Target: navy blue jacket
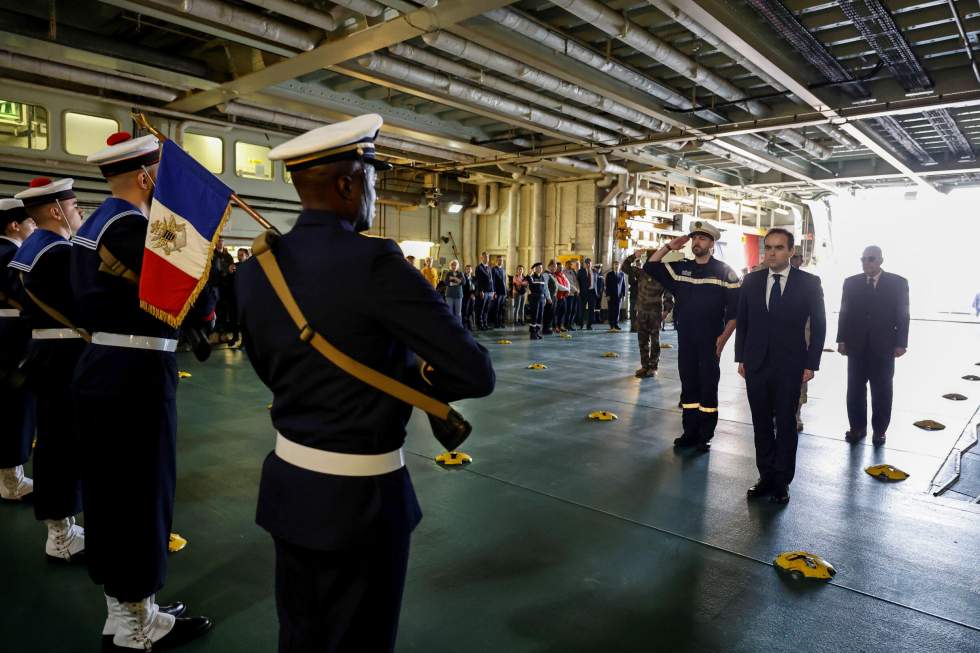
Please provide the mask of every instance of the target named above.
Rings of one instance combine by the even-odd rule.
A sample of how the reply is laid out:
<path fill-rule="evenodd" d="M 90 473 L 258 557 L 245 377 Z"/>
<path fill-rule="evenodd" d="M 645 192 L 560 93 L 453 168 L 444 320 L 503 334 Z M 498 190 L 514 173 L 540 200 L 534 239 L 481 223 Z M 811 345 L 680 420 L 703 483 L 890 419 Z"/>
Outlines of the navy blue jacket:
<path fill-rule="evenodd" d="M 692 259 L 666 263 L 660 262 L 647 262 L 642 269 L 673 294 L 676 302 L 674 312 L 676 327 L 697 338 L 716 339 L 723 331 L 727 322 L 736 318 L 741 283 L 736 273 L 725 263 L 712 257 L 703 265 Z"/>
<path fill-rule="evenodd" d="M 313 328 L 340 350 L 368 366 L 445 401 L 489 395 L 496 379 L 487 350 L 476 342 L 428 282 L 412 270 L 395 241 L 355 234 L 348 223 L 328 213 L 306 210 L 275 248 L 276 257 L 293 295 Z M 274 396 L 271 416 L 274 429 L 290 440 L 315 449 L 354 454 L 380 454 L 402 447 L 412 407 L 362 383 L 338 368 L 298 337 L 299 333 L 254 258 L 239 266 L 236 276 L 239 314 L 250 362 Z M 308 548 L 330 551 L 370 539 L 383 519 L 414 526 L 421 516 L 406 468 L 379 477 L 349 477 L 320 474 L 293 466 L 270 453 L 263 467 L 256 522 L 275 536 Z M 419 372 L 416 354 L 435 369 L 425 376 L 432 385 L 424 385 Z M 336 268 L 348 271 L 343 284 L 323 284 Z"/>
<path fill-rule="evenodd" d="M 620 299 L 627 293 L 626 275 L 621 271 L 614 271 L 610 270 L 605 277 L 605 294 L 612 299 Z"/>
<path fill-rule="evenodd" d="M 502 267 L 498 266 L 493 266 L 491 270 L 493 285 L 493 293 L 500 295 L 506 294 L 506 276 Z"/>
<path fill-rule="evenodd" d="M 907 280 L 901 276 L 882 271 L 876 289 L 869 288 L 866 274 L 851 276 L 844 281 L 841 308 L 838 323 L 837 342 L 846 344 L 849 350 L 860 353 L 869 342 L 871 351 L 880 356 L 892 356 L 896 347 L 907 348 L 910 319 L 909 308 L 909 290 Z"/>
<path fill-rule="evenodd" d="M 801 374 L 803 369 L 818 370 L 826 334 L 826 319 L 822 288 L 819 277 L 790 267 L 778 309 L 773 313 L 768 310 L 766 291 L 769 269 L 765 268 L 747 275 L 742 282 L 736 320 L 735 361 L 744 363 L 747 370 L 756 371 L 767 365 L 794 374 Z M 810 342 L 806 342 L 805 329 L 808 318 L 810 322 Z"/>
<path fill-rule="evenodd" d="M 494 287 L 491 269 L 488 265 L 481 263 L 476 268 L 474 278 L 475 276 L 476 290 L 478 292 L 494 292 Z"/>

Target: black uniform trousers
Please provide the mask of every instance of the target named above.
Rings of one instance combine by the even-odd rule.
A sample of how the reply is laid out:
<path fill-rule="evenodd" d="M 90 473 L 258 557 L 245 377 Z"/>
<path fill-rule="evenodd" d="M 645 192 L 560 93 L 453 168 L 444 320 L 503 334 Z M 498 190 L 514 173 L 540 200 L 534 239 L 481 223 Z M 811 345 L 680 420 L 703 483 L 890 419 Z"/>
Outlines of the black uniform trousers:
<path fill-rule="evenodd" d="M 608 299 L 608 317 L 610 328 L 620 329 L 619 324 L 620 311 L 622 299 L 619 297 L 614 297 L 610 296 Z"/>
<path fill-rule="evenodd" d="M 720 378 L 720 370 L 719 361 L 716 355 L 716 336 L 708 332 L 699 332 L 681 328 L 678 332 L 678 364 L 681 383 L 681 402 L 683 410 L 683 435 L 688 439 L 707 442 L 713 438 L 718 418 L 718 386 Z"/>
<path fill-rule="evenodd" d="M 763 482 L 779 485 L 789 485 L 794 479 L 798 438 L 796 415 L 802 382 L 803 369 L 788 369 L 774 365 L 769 361 L 756 371 L 745 370 L 746 386 L 753 422 L 757 466 Z"/>
<path fill-rule="evenodd" d="M 79 362 L 74 395 L 83 448 L 84 477 L 83 482 L 87 556 L 90 576 L 96 584 L 103 585 L 105 593 L 121 601 L 135 602 L 158 592 L 163 586 L 167 571 L 169 534 L 172 526 L 176 480 L 177 374 L 176 359 L 174 353 L 96 345 L 88 345 Z"/>
<path fill-rule="evenodd" d="M 536 329 L 540 329 L 542 325 L 545 302 L 542 294 L 531 293 L 528 298 L 528 302 L 527 319 L 530 331 L 533 335 Z"/>
<path fill-rule="evenodd" d="M 327 552 L 310 549 L 290 543 L 281 538 L 274 538 L 276 555 L 275 580 L 279 625 L 279 653 L 380 653 L 394 650 L 409 553 L 410 528 L 388 528 L 389 532 L 368 544 Z"/>
<path fill-rule="evenodd" d="M 554 328 L 557 330 L 561 329 L 563 326 L 567 309 L 567 297 L 559 299 L 556 298 L 553 303 L 554 307 Z"/>
<path fill-rule="evenodd" d="M 461 310 L 462 316 L 462 323 L 467 329 L 472 330 L 473 328 L 472 320 L 474 308 L 474 298 L 468 293 L 464 293 Z"/>
<path fill-rule="evenodd" d="M 488 318 L 494 298 L 493 292 L 484 292 L 482 299 L 478 294 L 475 303 L 475 314 L 478 329 L 484 329 L 488 328 Z"/>
<path fill-rule="evenodd" d="M 546 301 L 544 304 L 542 321 L 543 327 L 543 333 L 547 334 L 552 333 L 555 322 L 556 313 L 555 312 L 555 302 L 554 300 L 549 305 Z"/>
<path fill-rule="evenodd" d="M 32 472 L 34 483 L 33 495 L 35 516 L 38 520 L 54 520 L 67 518 L 82 511 L 80 447 L 72 405 L 71 385 L 76 363 L 86 343 L 80 337 L 61 340 L 33 340 L 24 366 L 30 387 L 36 398 L 36 439 Z"/>
<path fill-rule="evenodd" d="M 23 465 L 29 458 L 35 433 L 35 398 L 28 385 L 20 366 L 30 342 L 30 329 L 26 322 L 18 318 L 0 318 L 0 365 L 0 469 L 8 469 Z"/>
<path fill-rule="evenodd" d="M 876 354 L 867 342 L 860 351 L 847 350 L 848 367 L 847 408 L 849 424 L 852 430 L 867 430 L 867 385 L 870 381 L 872 411 L 872 428 L 874 433 L 886 433 L 890 423 L 893 400 L 893 380 L 895 368 L 895 358 L 892 354 L 884 355 Z"/>

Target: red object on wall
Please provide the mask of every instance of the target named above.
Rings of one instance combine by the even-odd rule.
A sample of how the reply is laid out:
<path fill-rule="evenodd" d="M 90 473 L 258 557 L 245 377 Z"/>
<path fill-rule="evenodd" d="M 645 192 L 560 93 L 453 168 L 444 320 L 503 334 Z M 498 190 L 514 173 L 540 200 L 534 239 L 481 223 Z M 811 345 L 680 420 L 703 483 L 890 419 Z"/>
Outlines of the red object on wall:
<path fill-rule="evenodd" d="M 756 235 L 747 234 L 743 236 L 746 265 L 750 271 L 761 262 L 761 254 L 760 250 L 761 242 L 761 237 Z"/>

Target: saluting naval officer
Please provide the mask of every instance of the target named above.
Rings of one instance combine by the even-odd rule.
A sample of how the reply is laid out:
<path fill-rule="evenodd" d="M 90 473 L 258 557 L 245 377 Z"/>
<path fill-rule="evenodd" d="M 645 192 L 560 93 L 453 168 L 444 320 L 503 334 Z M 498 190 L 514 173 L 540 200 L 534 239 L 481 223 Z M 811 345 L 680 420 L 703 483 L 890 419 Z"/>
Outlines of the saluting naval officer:
<path fill-rule="evenodd" d="M 31 331 L 27 320 L 21 315 L 15 271 L 7 267 L 23 241 L 33 233 L 35 226 L 19 199 L 0 199 L 0 500 L 21 501 L 33 492 L 33 481 L 25 476 L 23 466 L 29 457 L 35 430 L 35 403 L 33 394 L 27 389 L 20 367 L 26 355 L 31 339 Z"/>
<path fill-rule="evenodd" d="M 286 653 L 374 652 L 393 651 L 408 557 L 410 533 L 422 517 L 401 451 L 412 407 L 367 385 L 327 360 L 305 341 L 254 256 L 238 270 L 239 315 L 247 335 L 246 351 L 260 379 L 275 393 L 270 417 L 277 432 L 276 448 L 263 463 L 256 522 L 273 536 L 276 556 L 276 599 L 280 625 L 279 650 Z M 374 140 L 382 124 L 381 116 L 371 114 L 316 129 L 274 148 L 269 158 L 285 161 L 304 208 L 294 227 L 271 247 L 287 286 L 312 329 L 355 360 L 444 401 L 489 395 L 496 381 L 487 351 L 475 341 L 423 276 L 412 273 L 395 241 L 360 235 L 371 226 L 374 211 L 376 170 L 389 167 L 375 158 Z M 352 271 L 350 283 L 326 285 L 321 280 L 336 267 Z M 419 368 L 415 354 L 428 363 Z"/>
<path fill-rule="evenodd" d="M 184 604 L 158 605 L 154 598 L 166 579 L 169 535 L 172 523 L 176 480 L 176 358 L 177 330 L 140 308 L 138 290 L 152 191 L 160 156 L 158 140 L 153 136 L 134 138 L 124 131 L 109 137 L 106 148 L 87 157 L 89 162 L 98 165 L 112 193 L 74 235 L 72 252 L 72 286 L 79 322 L 93 336 L 78 362 L 74 386 L 75 411 L 83 452 L 84 502 L 89 541 L 88 561 L 91 580 L 103 586 L 108 614 L 102 632 L 104 650 L 155 650 L 177 646 L 206 632 L 212 624 L 206 617 L 180 618 Z M 186 319 L 200 320 L 199 310 Z"/>
<path fill-rule="evenodd" d="M 75 516 L 82 511 L 82 502 L 76 426 L 71 410 L 71 382 L 76 363 L 85 343 L 75 326 L 75 315 L 70 286 L 70 237 L 81 225 L 82 215 L 77 205 L 72 179 L 36 178 L 30 182 L 30 187 L 16 195 L 38 227 L 20 246 L 8 265 L 20 282 L 20 300 L 24 315 L 31 328 L 31 341 L 23 368 L 29 386 L 37 401 L 36 439 L 33 467 L 35 517 L 46 524 L 48 532 L 45 551 L 49 561 L 68 562 L 81 560 L 85 549 L 85 531 L 75 523 Z"/>
<path fill-rule="evenodd" d="M 695 446 L 699 452 L 708 453 L 718 419 L 718 385 L 720 377 L 719 361 L 725 345 L 734 331 L 741 281 L 729 266 L 712 256 L 713 245 L 721 235 L 719 230 L 708 222 L 697 220 L 692 223 L 689 235 L 673 239 L 654 253 L 642 269 L 673 293 L 675 300 L 675 327 L 678 333 L 678 363 L 682 386 L 683 434 L 673 442 L 676 447 Z M 694 259 L 665 263 L 661 262 L 669 251 L 680 250 L 690 240 Z"/>

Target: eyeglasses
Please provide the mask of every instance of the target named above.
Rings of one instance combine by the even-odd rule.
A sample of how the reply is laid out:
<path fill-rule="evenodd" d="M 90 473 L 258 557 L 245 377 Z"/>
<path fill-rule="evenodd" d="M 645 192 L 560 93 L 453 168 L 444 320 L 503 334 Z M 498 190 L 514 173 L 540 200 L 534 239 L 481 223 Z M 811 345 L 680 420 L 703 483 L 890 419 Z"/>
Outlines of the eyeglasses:
<path fill-rule="evenodd" d="M 872 263 L 878 260 L 878 257 L 874 256 L 864 256 L 859 259 L 863 262 L 865 262 Z"/>

